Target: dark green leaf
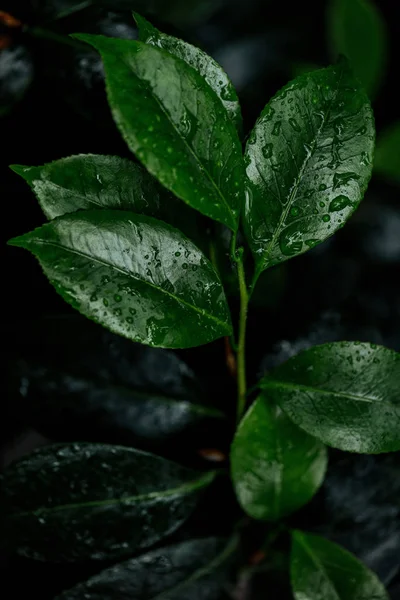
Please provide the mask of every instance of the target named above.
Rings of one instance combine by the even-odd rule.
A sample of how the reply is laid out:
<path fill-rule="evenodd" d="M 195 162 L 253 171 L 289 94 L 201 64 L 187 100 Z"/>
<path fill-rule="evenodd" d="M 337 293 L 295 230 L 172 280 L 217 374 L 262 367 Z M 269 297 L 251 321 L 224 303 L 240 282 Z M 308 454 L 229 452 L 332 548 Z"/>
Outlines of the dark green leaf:
<path fill-rule="evenodd" d="M 220 65 L 206 53 L 200 49 L 182 40 L 165 34 L 159 31 L 140 15 L 134 12 L 134 16 L 139 28 L 139 39 L 144 42 L 161 48 L 183 60 L 190 66 L 194 68 L 207 82 L 221 100 L 231 119 L 240 134 L 242 129 L 242 119 L 239 101 L 235 90 L 230 80 Z"/>
<path fill-rule="evenodd" d="M 376 4 L 371 0 L 331 0 L 328 9 L 328 36 L 334 60 L 341 54 L 345 55 L 350 60 L 353 70 L 370 96 L 374 97 L 384 76 L 386 63 L 387 49 L 387 35 L 384 20 Z"/>
<path fill-rule="evenodd" d="M 223 426 L 222 413 L 208 404 L 208 397 L 193 372 L 176 353 L 162 349 L 145 347 L 115 335 L 76 314 L 66 317 L 41 319 L 29 328 L 26 323 L 13 327 L 13 343 L 17 357 L 9 371 L 10 400 L 17 413 L 23 409 L 26 420 L 37 430 L 52 440 L 65 441 L 80 440 L 122 444 L 152 451 L 162 450 L 162 455 L 179 456 L 183 439 L 188 457 L 204 444 L 204 433 L 217 436 Z M 54 352 L 54 348 L 62 339 L 62 353 Z"/>
<path fill-rule="evenodd" d="M 177 230 L 158 220 L 126 211 L 97 210 L 72 213 L 59 217 L 40 228 L 10 241 L 12 245 L 21 246 L 31 251 L 38 259 L 50 281 L 67 302 L 86 316 L 105 326 L 114 332 L 139 342 L 158 347 L 182 348 L 204 344 L 231 333 L 230 316 L 223 289 L 218 276 L 211 264 L 195 246 Z"/>
<path fill-rule="evenodd" d="M 395 182 L 400 183 L 400 121 L 398 121 L 389 127 L 378 137 L 374 160 L 374 171 L 379 174 Z"/>
<path fill-rule="evenodd" d="M 138 549 L 152 545 L 178 528 L 194 510 L 200 490 L 212 481 L 214 473 L 200 474 L 154 455 L 123 447 L 97 444 L 68 444 L 44 447 L 10 466 L 1 477 L 0 505 L 9 549 L 38 560 L 71 561 L 90 558 L 100 560 L 127 555 Z"/>
<path fill-rule="evenodd" d="M 20 165 L 11 165 L 12 169 L 26 180 L 33 190 L 46 217 L 50 219 L 79 210 L 104 208 L 128 210 L 155 217 L 162 218 L 162 199 L 159 195 L 162 191 L 155 181 L 139 166 L 128 160 L 113 156 L 105 156 L 89 154 L 67 157 L 39 167 L 28 167 Z"/>
<path fill-rule="evenodd" d="M 383 585 L 375 574 L 371 571 L 352 554 L 338 545 L 318 536 L 298 531 L 294 531 L 292 535 L 291 568 L 291 582 L 295 600 L 390 600 Z"/>
<path fill-rule="evenodd" d="M 91 44 L 100 52 L 104 63 L 109 103 L 115 120 L 128 145 L 150 172 L 167 188 L 195 209 L 235 230 L 238 226 L 239 210 L 243 195 L 244 172 L 240 141 L 234 126 L 218 97 L 200 75 L 182 60 L 159 48 L 140 42 L 79 34 L 78 38 Z"/>
<path fill-rule="evenodd" d="M 346 63 L 342 61 L 336 66 L 305 74 L 283 88 L 268 104 L 257 122 L 246 147 L 247 174 L 249 179 L 244 222 L 247 237 L 256 261 L 257 272 L 302 253 L 326 239 L 344 224 L 360 203 L 371 174 L 371 165 L 374 142 L 374 126 L 372 113 L 368 98 L 350 72 Z"/>
<path fill-rule="evenodd" d="M 232 477 L 238 499 L 246 513 L 255 519 L 277 520 L 292 513 L 310 500 L 323 481 L 327 464 L 327 450 L 322 444 L 293 424 L 279 408 L 269 404 L 265 396 L 261 395 L 252 405 L 241 422 L 235 436 L 231 451 Z"/>
<path fill-rule="evenodd" d="M 298 426 L 328 445 L 342 450 L 363 453 L 380 453 L 400 450 L 400 354 L 386 348 L 367 343 L 351 342 L 337 342 L 311 348 L 292 358 L 263 379 L 261 385 L 267 397 L 278 403 Z"/>
<path fill-rule="evenodd" d="M 229 560 L 236 548 L 236 540 L 232 540 L 228 543 L 215 538 L 189 540 L 180 544 L 159 549 L 114 566 L 101 572 L 88 580 L 61 594 L 56 600 L 116 600 L 154 600 L 162 598 L 166 600 L 215 600 L 219 598 Z"/>

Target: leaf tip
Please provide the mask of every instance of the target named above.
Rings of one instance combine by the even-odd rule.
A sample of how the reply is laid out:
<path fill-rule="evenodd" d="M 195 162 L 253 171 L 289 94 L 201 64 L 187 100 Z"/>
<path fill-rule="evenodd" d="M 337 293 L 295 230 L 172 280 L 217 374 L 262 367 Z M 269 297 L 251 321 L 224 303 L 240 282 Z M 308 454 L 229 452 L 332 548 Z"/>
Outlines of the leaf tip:
<path fill-rule="evenodd" d="M 9 167 L 11 170 L 25 179 L 26 179 L 26 170 L 28 170 L 30 168 L 24 165 L 12 164 L 13 165 L 9 165 Z"/>

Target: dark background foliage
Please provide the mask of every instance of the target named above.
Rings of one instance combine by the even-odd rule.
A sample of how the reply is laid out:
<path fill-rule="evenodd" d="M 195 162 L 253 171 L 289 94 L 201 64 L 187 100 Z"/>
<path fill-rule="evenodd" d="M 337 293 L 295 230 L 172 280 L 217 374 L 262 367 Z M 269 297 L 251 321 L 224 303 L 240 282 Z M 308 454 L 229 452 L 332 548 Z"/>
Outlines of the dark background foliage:
<path fill-rule="evenodd" d="M 105 97 L 100 59 L 93 51 L 2 26 L 0 33 L 6 47 L 0 53 L 0 95 L 2 158 L 0 179 L 4 226 L 2 258 L 6 273 L 3 291 L 2 336 L 7 362 L 0 411 L 0 462 L 4 465 L 31 448 L 51 440 L 93 440 L 145 447 L 193 467 L 207 467 L 207 448 L 227 452 L 231 434 L 230 424 L 201 423 L 189 426 L 171 438 L 154 441 L 139 439 L 117 414 L 119 399 L 109 413 L 99 411 L 66 419 L 60 409 L 53 414 L 46 404 L 49 397 L 66 403 L 76 392 L 76 378 L 85 378 L 85 392 L 96 404 L 98 385 L 129 385 L 129 371 L 142 352 L 78 317 L 53 291 L 32 256 L 4 245 L 7 239 L 43 223 L 41 212 L 26 184 L 6 167 L 11 163 L 37 165 L 72 154 L 89 152 L 130 156 L 112 121 Z M 400 351 L 400 217 L 399 188 L 374 175 L 362 206 L 342 231 L 314 250 L 273 270 L 257 294 L 248 319 L 248 364 L 250 384 L 259 374 L 311 345 L 341 339 L 369 341 Z M 326 6 L 324 2 L 292 3 L 261 0 L 206 2 L 171 0 L 167 2 L 126 0 L 83 2 L 68 0 L 10 0 L 1 3 L 0 9 L 10 12 L 24 23 L 62 34 L 81 31 L 131 38 L 137 35 L 128 9 L 141 11 L 163 30 L 203 47 L 222 64 L 239 92 L 246 136 L 268 99 L 295 74 L 299 64 L 327 65 L 330 61 L 326 39 Z M 368 457 L 347 455 L 332 451 L 328 478 L 313 502 L 292 518 L 294 525 L 321 532 L 351 550 L 379 574 L 390 589 L 393 600 L 400 599 L 399 561 L 400 549 L 400 463 L 398 455 Z M 209 405 L 234 414 L 234 383 L 226 369 L 224 344 L 222 340 L 205 347 L 176 353 L 188 366 L 185 372 L 164 362 L 148 361 L 145 375 L 150 382 L 169 372 L 168 386 L 175 393 L 205 396 Z M 1 560 L 1 592 L 12 598 L 26 597 L 34 589 L 44 600 L 99 569 L 101 565 L 55 566 L 18 559 Z M 383 84 L 374 102 L 377 133 L 398 119 L 398 73 L 400 22 L 397 4 L 388 0 L 379 3 L 389 34 L 389 57 Z M 228 482 L 222 479 L 207 493 L 191 521 L 176 536 L 179 540 L 194 535 L 227 534 L 238 514 Z M 259 571 L 253 579 L 240 582 L 243 598 L 275 597 L 282 599 L 290 596 L 285 583 L 286 566 L 279 561 L 279 553 L 269 561 L 276 566 Z M 263 543 L 268 526 L 249 528 L 244 546 L 246 556 Z M 82 9 L 58 19 L 74 5 L 81 5 Z M 60 379 L 60 369 L 68 376 Z"/>

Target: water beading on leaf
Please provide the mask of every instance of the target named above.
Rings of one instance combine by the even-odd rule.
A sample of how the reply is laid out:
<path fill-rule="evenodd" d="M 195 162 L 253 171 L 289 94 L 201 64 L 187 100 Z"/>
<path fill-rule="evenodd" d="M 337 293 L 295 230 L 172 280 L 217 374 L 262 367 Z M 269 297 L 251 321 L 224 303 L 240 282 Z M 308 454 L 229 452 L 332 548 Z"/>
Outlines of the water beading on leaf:
<path fill-rule="evenodd" d="M 375 96 L 384 77 L 388 47 L 385 23 L 379 8 L 379 3 L 372 0 L 330 0 L 327 17 L 328 33 L 328 39 L 334 60 L 340 55 L 345 55 L 349 59 L 355 74 L 371 97 Z"/>
<path fill-rule="evenodd" d="M 248 515 L 256 519 L 277 520 L 286 516 L 298 509 L 312 498 L 323 481 L 327 465 L 327 450 L 319 441 L 305 433 L 295 425 L 290 420 L 278 407 L 269 404 L 266 395 L 260 395 L 250 408 L 239 425 L 231 449 L 231 461 L 232 477 L 237 497 L 242 507 Z"/>
<path fill-rule="evenodd" d="M 235 89 L 222 67 L 211 57 L 200 49 L 180 39 L 164 34 L 157 29 L 143 17 L 134 12 L 134 17 L 137 23 L 139 30 L 139 38 L 142 42 L 161 48 L 183 60 L 200 74 L 219 97 L 240 135 L 242 128 L 242 119 L 240 105 Z"/>
<path fill-rule="evenodd" d="M 389 597 L 383 585 L 375 574 L 371 571 L 352 554 L 338 545 L 318 536 L 295 530 L 292 534 L 292 546 L 290 562 L 291 582 L 295 600 L 389 600 Z"/>
<path fill-rule="evenodd" d="M 176 530 L 192 512 L 202 489 L 210 484 L 214 476 L 212 472 L 201 474 L 154 455 L 123 447 L 82 443 L 48 446 L 38 450 L 8 467 L 0 477 L 0 507 L 8 550 L 39 560 L 62 561 L 74 561 L 88 558 L 102 560 L 123 556 L 155 543 Z"/>
<path fill-rule="evenodd" d="M 267 104 L 249 138 L 245 153 L 248 179 L 244 219 L 245 232 L 256 262 L 256 272 L 282 262 L 315 246 L 337 231 L 351 215 L 361 201 L 371 174 L 374 143 L 374 126 L 372 110 L 367 96 L 349 70 L 347 63 L 343 60 L 338 65 L 303 75 L 287 85 Z"/>
<path fill-rule="evenodd" d="M 362 453 L 376 453 L 396 451 L 400 450 L 400 354 L 386 348 L 367 343 L 351 342 L 338 342 L 314 347 L 295 356 L 263 378 L 260 385 L 265 392 L 266 397 L 279 404 L 295 424 L 328 445 L 346 451 Z"/>
<path fill-rule="evenodd" d="M 221 282 L 214 268 L 197 247 L 180 232 L 163 222 L 127 211 L 95 210 L 72 213 L 59 217 L 32 232 L 11 240 L 10 244 L 26 248 L 37 257 L 47 277 L 64 299 L 86 316 L 105 326 L 114 332 L 135 341 L 158 347 L 183 348 L 204 344 L 231 333 L 230 315 Z"/>
<path fill-rule="evenodd" d="M 163 185 L 188 204 L 205 215 L 226 225 L 232 230 L 237 231 L 240 207 L 243 199 L 244 167 L 240 141 L 234 125 L 219 98 L 199 73 L 182 60 L 162 49 L 141 42 L 78 34 L 77 38 L 94 46 L 101 54 L 105 68 L 108 99 L 116 123 L 130 148 L 145 166 Z"/>
<path fill-rule="evenodd" d="M 233 539 L 228 542 L 216 538 L 193 539 L 173 546 L 168 546 L 145 554 L 102 571 L 88 580 L 61 594 L 56 600 L 111 600 L 117 598 L 125 600 L 156 600 L 162 598 L 170 600 L 215 600 L 219 598 L 226 575 L 226 571 L 237 545 L 237 540 Z"/>

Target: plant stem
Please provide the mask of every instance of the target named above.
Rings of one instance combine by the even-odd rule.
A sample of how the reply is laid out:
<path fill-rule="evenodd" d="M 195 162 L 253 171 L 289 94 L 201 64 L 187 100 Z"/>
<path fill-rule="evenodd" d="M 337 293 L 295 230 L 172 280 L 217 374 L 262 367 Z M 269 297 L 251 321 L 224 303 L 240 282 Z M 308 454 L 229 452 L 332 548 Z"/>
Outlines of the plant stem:
<path fill-rule="evenodd" d="M 34 37 L 44 39 L 79 49 L 85 49 L 86 45 L 66 35 L 59 34 L 55 32 L 45 29 L 38 27 L 30 27 L 26 26 L 24 30 L 26 33 Z"/>
<path fill-rule="evenodd" d="M 237 362 L 237 385 L 238 389 L 237 410 L 237 423 L 241 419 L 246 405 L 246 376 L 245 353 L 246 324 L 247 322 L 248 294 L 246 284 L 242 252 L 237 262 L 240 297 L 239 337 L 238 343 Z"/>

